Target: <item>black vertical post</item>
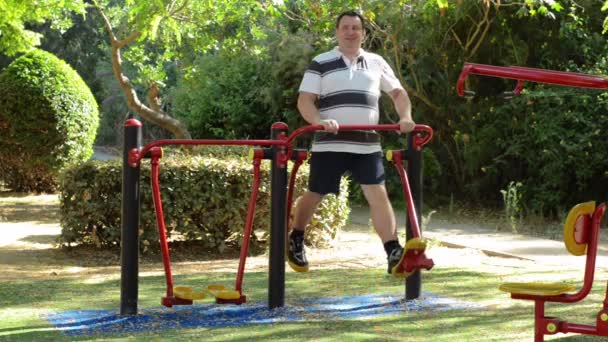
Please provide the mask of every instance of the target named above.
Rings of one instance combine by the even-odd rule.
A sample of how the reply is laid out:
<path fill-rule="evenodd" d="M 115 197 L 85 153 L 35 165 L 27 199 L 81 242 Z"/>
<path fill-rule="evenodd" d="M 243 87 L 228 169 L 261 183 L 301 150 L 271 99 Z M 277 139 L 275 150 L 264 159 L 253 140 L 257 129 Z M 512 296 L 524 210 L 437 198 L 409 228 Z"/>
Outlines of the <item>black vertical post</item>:
<path fill-rule="evenodd" d="M 138 231 L 139 227 L 140 197 L 139 180 L 140 168 L 139 164 L 134 167 L 129 163 L 129 151 L 133 149 L 139 149 L 141 146 L 142 137 L 141 133 L 142 129 L 142 124 L 137 120 L 129 116 L 129 119 L 124 122 L 123 169 L 121 225 L 121 294 L 120 315 L 137 315 L 138 284 L 139 242 Z"/>
<path fill-rule="evenodd" d="M 287 190 L 287 162 L 284 147 L 273 146 L 271 150 L 272 151 L 271 184 L 271 221 L 270 236 L 269 269 L 268 304 L 270 309 L 284 306 L 285 282 L 285 252 L 286 230 L 287 219 L 286 214 Z M 281 134 L 286 134 L 288 127 L 285 123 L 279 122 L 272 125 L 271 132 L 271 139 L 277 140 Z"/>
<path fill-rule="evenodd" d="M 414 145 L 414 139 L 415 133 L 410 133 L 408 136 L 408 151 L 407 174 L 414 205 L 416 209 L 416 215 L 420 226 L 421 234 L 422 232 L 422 222 L 421 218 L 422 206 L 422 154 L 421 150 L 417 150 Z M 406 278 L 405 285 L 405 296 L 406 300 L 416 299 L 419 298 L 421 290 L 421 274 L 419 269 L 413 272 L 410 276 Z M 413 238 L 412 227 L 408 218 L 406 228 L 406 240 Z"/>

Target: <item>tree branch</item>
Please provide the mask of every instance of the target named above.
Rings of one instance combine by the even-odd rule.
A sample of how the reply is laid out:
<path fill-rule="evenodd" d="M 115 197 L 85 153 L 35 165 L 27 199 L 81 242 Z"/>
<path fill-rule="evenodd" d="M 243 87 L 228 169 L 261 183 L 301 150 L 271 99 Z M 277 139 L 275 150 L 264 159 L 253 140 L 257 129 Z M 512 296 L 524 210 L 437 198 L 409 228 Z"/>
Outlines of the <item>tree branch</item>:
<path fill-rule="evenodd" d="M 155 83 L 153 83 L 148 95 L 154 100 L 150 102 L 152 108 L 148 107 L 140 101 L 136 92 L 128 77 L 122 73 L 122 59 L 120 49 L 135 41 L 141 34 L 140 32 L 132 32 L 127 39 L 121 40 L 117 39 L 112 29 L 111 23 L 98 3 L 94 0 L 95 6 L 102 17 L 112 43 L 112 67 L 114 75 L 118 82 L 126 98 L 128 107 L 139 115 L 144 119 L 169 131 L 178 139 L 191 139 L 191 136 L 184 124 L 170 116 L 162 110 L 158 98 L 159 90 Z"/>

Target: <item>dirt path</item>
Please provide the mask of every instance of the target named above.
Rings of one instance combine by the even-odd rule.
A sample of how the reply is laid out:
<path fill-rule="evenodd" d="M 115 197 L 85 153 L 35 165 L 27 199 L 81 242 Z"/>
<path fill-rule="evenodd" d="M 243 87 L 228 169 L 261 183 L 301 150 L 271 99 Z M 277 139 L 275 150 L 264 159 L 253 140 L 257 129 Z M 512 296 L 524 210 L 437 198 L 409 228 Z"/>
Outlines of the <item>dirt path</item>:
<path fill-rule="evenodd" d="M 13 196 L 5 194 L 0 197 L 0 262 L 4 278 L 11 279 L 62 277 L 70 278 L 75 277 L 93 282 L 118 278 L 120 274 L 119 257 L 119 250 L 72 249 L 72 250 L 57 248 L 55 241 L 61 230 L 58 215 L 58 199 L 56 195 L 25 196 Z M 350 222 L 330 248 L 309 250 L 308 255 L 312 269 L 349 268 L 386 268 L 386 257 L 378 237 L 365 225 Z M 475 249 L 434 246 L 426 253 L 439 265 L 449 267 L 473 266 L 480 271 L 499 273 L 509 269 L 533 266 L 533 263 L 515 259 L 491 257 Z M 233 272 L 238 264 L 238 257 L 232 256 L 201 261 L 192 259 L 173 263 L 174 273 L 199 271 L 210 272 Z M 162 275 L 161 257 L 157 255 L 143 259 L 140 268 L 142 275 Z M 248 258 L 247 263 L 247 271 L 265 271 L 268 266 L 267 254 Z"/>

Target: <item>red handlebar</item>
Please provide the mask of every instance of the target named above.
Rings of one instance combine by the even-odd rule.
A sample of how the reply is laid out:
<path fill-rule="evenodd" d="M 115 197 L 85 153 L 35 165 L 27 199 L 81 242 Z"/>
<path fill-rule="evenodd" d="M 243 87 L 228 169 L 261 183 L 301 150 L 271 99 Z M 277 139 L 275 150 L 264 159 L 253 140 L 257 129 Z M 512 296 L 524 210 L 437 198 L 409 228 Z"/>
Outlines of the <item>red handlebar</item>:
<path fill-rule="evenodd" d="M 293 151 L 291 144 L 298 136 L 306 132 L 324 130 L 323 125 L 311 125 L 298 128 L 287 137 L 283 137 L 276 140 L 233 140 L 211 139 L 172 139 L 158 140 L 147 145 L 140 149 L 135 148 L 129 151 L 129 165 L 136 167 L 143 158 L 152 150 L 156 147 L 171 145 L 234 145 L 257 146 L 281 146 L 287 148 L 288 152 L 286 157 L 287 161 L 290 158 Z M 383 125 L 343 125 L 339 126 L 339 130 L 343 131 L 352 130 L 400 131 L 400 124 L 385 124 Z M 429 142 L 433 135 L 433 131 L 431 127 L 426 125 L 415 125 L 413 132 L 426 132 L 426 136 L 422 137 L 418 133 L 414 138 L 415 148 L 420 149 Z"/>
<path fill-rule="evenodd" d="M 339 125 L 339 131 L 366 130 L 389 131 L 400 131 L 400 124 L 383 124 L 381 125 Z M 300 135 L 307 132 L 316 131 L 321 131 L 325 128 L 321 125 L 310 125 L 297 129 L 289 135 L 287 141 L 288 145 Z M 421 132 L 423 131 L 427 133 L 421 142 L 420 147 L 424 146 L 432 138 L 433 132 L 432 127 L 425 125 L 415 125 L 413 132 Z"/>

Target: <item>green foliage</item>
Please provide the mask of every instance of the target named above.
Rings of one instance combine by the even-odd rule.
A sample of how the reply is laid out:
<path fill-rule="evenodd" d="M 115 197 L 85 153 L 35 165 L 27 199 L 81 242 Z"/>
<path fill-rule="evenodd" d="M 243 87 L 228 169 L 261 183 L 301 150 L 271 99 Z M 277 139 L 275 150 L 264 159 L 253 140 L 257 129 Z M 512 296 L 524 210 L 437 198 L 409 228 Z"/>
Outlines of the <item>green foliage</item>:
<path fill-rule="evenodd" d="M 605 161 L 608 156 L 608 144 L 602 136 L 603 127 L 608 124 L 605 109 L 608 104 L 608 94 L 594 94 L 587 90 L 537 87 L 534 91 L 529 92 L 498 108 L 493 114 L 496 125 L 486 127 L 492 130 L 494 144 L 502 153 L 496 155 L 486 169 L 489 178 L 496 177 L 504 182 L 508 180 L 519 180 L 522 184 L 522 203 L 527 210 L 534 212 L 558 214 L 559 210 L 590 199 L 601 199 L 605 197 L 604 189 L 608 186 L 608 178 Z"/>
<path fill-rule="evenodd" d="M 170 239 L 194 240 L 200 241 L 204 247 L 222 251 L 229 241 L 241 242 L 253 180 L 251 162 L 242 157 L 236 157 L 232 151 L 240 151 L 244 155 L 243 149 L 235 148 L 225 151 L 217 148 L 199 150 L 200 155 L 188 157 L 175 154 L 162 160 L 159 179 L 166 227 Z M 94 244 L 98 246 L 118 245 L 120 240 L 121 186 L 122 168 L 119 162 L 90 162 L 67 169 L 61 177 L 60 207 L 62 231 L 61 238 L 62 244 Z M 349 213 L 347 202 L 348 192 L 344 191 L 338 198 L 327 198 L 315 216 L 315 220 L 309 228 L 312 243 L 316 245 L 326 244 L 345 223 Z M 149 163 L 143 162 L 140 182 L 141 196 L 140 227 L 139 234 L 144 250 L 158 243 L 158 233 L 152 200 Z M 269 161 L 262 162 L 261 179 L 253 229 L 260 234 L 252 235 L 252 244 L 256 244 L 258 236 L 267 237 L 270 224 L 270 200 Z M 294 198 L 305 189 L 309 169 L 302 165 L 297 177 Z"/>
<path fill-rule="evenodd" d="M 310 34 L 302 32 L 286 35 L 271 30 L 266 40 L 267 54 L 257 54 L 253 51 L 245 51 L 237 55 L 223 54 L 206 55 L 198 58 L 193 69 L 182 75 L 177 86 L 172 93 L 174 115 L 186 122 L 193 136 L 200 137 L 235 138 L 262 138 L 268 136 L 271 124 L 278 121 L 283 121 L 293 128 L 301 127 L 305 122 L 296 110 L 297 92 L 302 76 L 315 51 L 311 44 L 312 38 Z"/>
<path fill-rule="evenodd" d="M 522 182 L 512 182 L 507 185 L 507 189 L 500 191 L 502 195 L 505 208 L 505 217 L 513 232 L 518 232 L 518 224 L 521 220 L 523 216 L 523 209 L 521 205 L 522 194 L 521 194 L 520 190 L 522 186 Z"/>
<path fill-rule="evenodd" d="M 346 9 L 360 9 L 369 20 L 365 49 L 383 55 L 394 69 L 412 99 L 415 121 L 433 126 L 437 134 L 426 150 L 432 153 L 432 161 L 425 164 L 424 190 L 432 195 L 425 199 L 448 198 L 453 194 L 458 199 L 497 206 L 501 204 L 500 192 L 509 182 L 526 180 L 527 174 L 510 172 L 511 159 L 505 157 L 504 145 L 495 144 L 495 136 L 506 141 L 515 139 L 514 130 L 499 126 L 499 122 L 511 122 L 506 113 L 526 111 L 526 101 L 513 103 L 521 106 L 516 108 L 495 97 L 514 87 L 515 81 L 484 77 L 469 77 L 467 87 L 478 92 L 478 98 L 468 102 L 456 96 L 455 87 L 463 62 L 472 62 L 503 66 L 514 65 L 557 70 L 566 70 L 605 74 L 606 38 L 603 34 L 607 3 L 590 0 L 529 0 L 518 2 L 466 0 L 380 1 L 343 0 L 331 1 L 268 1 L 246 0 L 210 1 L 167 0 L 151 1 L 135 0 L 101 1 L 119 37 L 126 38 L 132 31 L 141 31 L 140 39 L 123 50 L 124 68 L 141 96 L 152 79 L 165 85 L 163 92 L 170 95 L 162 109 L 187 120 L 198 137 L 267 138 L 269 124 L 284 120 L 292 129 L 305 124 L 296 109 L 297 89 L 303 73 L 312 56 L 332 47 L 336 15 Z M 104 141 L 111 142 L 127 111 L 126 107 L 118 105 L 124 100 L 113 79 L 98 98 L 104 100 Z M 397 118 L 390 100 L 383 98 L 381 108 L 384 123 L 394 122 Z M 398 178 L 389 171 L 389 191 L 394 194 L 400 193 Z M 533 195 L 523 189 L 524 202 L 529 210 L 543 205 L 528 202 Z M 110 68 L 100 62 L 96 75 L 111 75 Z M 399 139 L 391 135 L 385 140 L 385 146 L 400 146 Z M 547 208 L 556 206 L 557 197 L 547 202 Z M 539 158 L 535 162 L 541 165 L 552 160 Z M 526 89 L 534 90 L 534 84 L 526 83 Z M 566 100 L 577 101 L 575 96 L 565 96 Z M 64 39 L 51 35 L 47 35 L 51 40 Z M 160 137 L 155 130 L 150 136 Z M 306 144 L 306 136 L 298 142 Z M 569 202 L 558 206 L 569 207 Z"/>
<path fill-rule="evenodd" d="M 71 26 L 71 13 L 76 13 L 82 15 L 85 13 L 85 3 L 81 0 L 64 1 L 52 0 L 21 0 L 17 1 L 11 0 L 2 0 L 0 3 L 0 35 L 0 52 L 9 56 L 13 56 L 18 53 L 26 51 L 39 44 L 43 34 L 32 31 L 28 26 L 35 24 L 40 24 L 46 21 L 50 23 L 52 29 L 60 30 L 64 30 Z"/>
<path fill-rule="evenodd" d="M 17 191 L 53 191 L 56 185 L 56 178 L 59 171 L 65 167 L 85 161 L 93 154 L 92 147 L 99 121 L 97 104 L 88 87 L 71 67 L 50 53 L 40 50 L 33 50 L 14 61 L 0 74 L 0 151 L 2 158 L 0 177 L 10 189 Z"/>
<path fill-rule="evenodd" d="M 252 56 L 236 57 L 229 57 L 210 55 L 199 59 L 194 71 L 183 80 L 180 87 L 175 92 L 174 114 L 179 118 L 183 118 L 193 137 L 218 138 L 240 138 L 249 137 L 260 138 L 269 136 L 271 123 L 278 120 L 269 113 L 269 109 L 259 91 L 271 81 L 267 74 L 263 72 L 259 61 Z"/>

